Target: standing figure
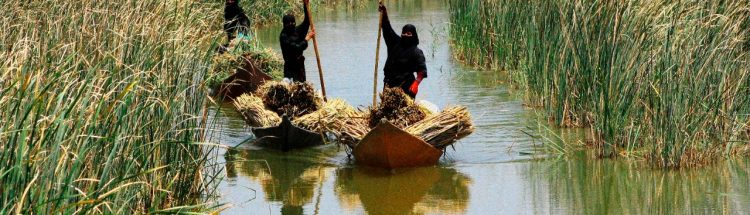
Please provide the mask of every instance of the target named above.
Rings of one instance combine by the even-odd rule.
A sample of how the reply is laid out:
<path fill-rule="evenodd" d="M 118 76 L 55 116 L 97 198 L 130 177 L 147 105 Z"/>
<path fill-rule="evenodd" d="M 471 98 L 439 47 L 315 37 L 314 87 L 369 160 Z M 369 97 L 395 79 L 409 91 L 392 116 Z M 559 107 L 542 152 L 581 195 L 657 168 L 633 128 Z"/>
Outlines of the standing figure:
<path fill-rule="evenodd" d="M 284 63 L 284 78 L 299 82 L 305 82 L 306 78 L 303 52 L 308 48 L 308 42 L 315 34 L 314 30 L 309 32 L 310 26 L 308 10 L 309 0 L 303 0 L 305 15 L 305 20 L 297 27 L 294 15 L 288 14 L 283 17 L 283 29 L 279 37 Z"/>
<path fill-rule="evenodd" d="M 383 35 L 387 48 L 388 54 L 384 69 L 384 79 L 385 87 L 400 87 L 407 94 L 414 99 L 418 92 L 418 87 L 422 80 L 427 77 L 427 70 L 423 51 L 417 47 L 419 43 L 416 27 L 411 24 L 407 24 L 402 28 L 402 32 L 400 36 L 394 31 L 389 20 L 386 7 L 381 2 L 379 9 L 383 15 L 382 25 Z"/>
<path fill-rule="evenodd" d="M 244 11 L 239 5 L 239 0 L 226 0 L 225 2 L 224 17 L 225 21 L 224 26 L 224 30 L 227 35 L 227 44 L 231 43 L 232 40 L 238 36 L 235 36 L 235 31 L 241 37 L 248 35 L 249 20 Z"/>

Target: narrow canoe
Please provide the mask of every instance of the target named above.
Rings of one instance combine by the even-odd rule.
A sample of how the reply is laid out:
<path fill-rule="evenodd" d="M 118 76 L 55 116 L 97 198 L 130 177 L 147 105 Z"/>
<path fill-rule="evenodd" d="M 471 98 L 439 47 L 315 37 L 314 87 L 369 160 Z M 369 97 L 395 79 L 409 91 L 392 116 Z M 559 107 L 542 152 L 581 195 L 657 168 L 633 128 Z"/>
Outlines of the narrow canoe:
<path fill-rule="evenodd" d="M 286 117 L 282 117 L 282 122 L 277 126 L 261 128 L 252 128 L 251 130 L 257 139 L 252 143 L 262 147 L 286 151 L 316 146 L 325 144 L 322 135 L 299 127 L 293 124 L 289 118 L 285 116 Z"/>
<path fill-rule="evenodd" d="M 369 132 L 356 146 L 353 151 L 356 162 L 361 165 L 390 169 L 436 165 L 442 154 L 441 150 L 435 148 L 419 138 L 408 133 L 386 121 L 381 121 L 378 125 Z"/>

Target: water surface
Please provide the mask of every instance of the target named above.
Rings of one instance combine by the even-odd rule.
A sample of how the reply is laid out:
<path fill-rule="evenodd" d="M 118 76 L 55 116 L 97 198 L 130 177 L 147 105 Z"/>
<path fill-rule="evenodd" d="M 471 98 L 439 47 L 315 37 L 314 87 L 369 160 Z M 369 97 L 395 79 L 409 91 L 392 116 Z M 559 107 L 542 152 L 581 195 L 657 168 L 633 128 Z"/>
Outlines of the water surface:
<path fill-rule="evenodd" d="M 400 27 L 408 23 L 416 25 L 427 60 L 429 76 L 420 87 L 418 99 L 431 101 L 441 107 L 458 104 L 467 106 L 475 120 L 476 132 L 458 143 L 440 161 L 438 166 L 432 167 L 386 171 L 355 166 L 342 148 L 332 145 L 285 153 L 242 145 L 235 150 L 222 151 L 220 158 L 225 162 L 226 179 L 220 186 L 221 201 L 232 205 L 224 214 L 540 214 L 679 213 L 750 213 L 750 161 L 746 159 L 722 163 L 710 168 L 685 171 L 666 171 L 649 169 L 631 161 L 590 159 L 585 153 L 575 153 L 563 158 L 540 159 L 539 142 L 529 136 L 537 126 L 532 111 L 523 107 L 522 101 L 497 72 L 477 71 L 462 67 L 452 59 L 447 40 L 448 15 L 446 2 L 437 0 L 411 0 L 407 1 L 389 1 L 388 5 L 392 24 L 400 33 Z M 374 1 L 364 8 L 327 10 L 314 14 L 328 96 L 342 98 L 358 107 L 368 106 L 372 99 L 372 86 L 378 13 Z M 214 140 L 228 146 L 235 146 L 252 136 L 240 117 L 230 106 L 225 106 L 215 120 L 222 125 Z M 265 45 L 278 50 L 279 26 L 260 29 L 257 35 Z M 311 46 L 306 53 L 308 78 L 315 86 L 319 86 L 315 57 Z M 380 59 L 381 69 L 386 59 L 384 43 Z"/>

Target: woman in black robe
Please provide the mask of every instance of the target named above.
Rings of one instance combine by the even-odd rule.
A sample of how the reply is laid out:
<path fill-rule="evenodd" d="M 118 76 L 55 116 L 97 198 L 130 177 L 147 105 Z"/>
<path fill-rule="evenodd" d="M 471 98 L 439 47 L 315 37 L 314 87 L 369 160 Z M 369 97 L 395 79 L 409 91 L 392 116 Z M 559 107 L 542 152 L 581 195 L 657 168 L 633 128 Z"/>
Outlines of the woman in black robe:
<path fill-rule="evenodd" d="M 405 25 L 400 36 L 396 33 L 392 27 L 388 17 L 387 10 L 381 2 L 379 9 L 383 14 L 382 26 L 383 36 L 388 50 L 388 56 L 384 68 L 385 77 L 384 82 L 386 87 L 400 87 L 407 94 L 414 99 L 418 92 L 419 85 L 423 79 L 427 77 L 427 70 L 423 51 L 417 47 L 419 40 L 415 25 L 409 24 Z"/>
<path fill-rule="evenodd" d="M 290 79 L 297 82 L 305 82 L 306 80 L 303 51 L 307 49 L 309 40 L 316 35 L 314 31 L 309 32 L 310 26 L 308 10 L 309 0 L 303 0 L 305 15 L 304 21 L 298 26 L 296 26 L 295 17 L 290 14 L 284 16 L 282 21 L 284 26 L 279 38 L 284 62 L 284 78 Z"/>
<path fill-rule="evenodd" d="M 235 32 L 242 35 L 247 35 L 249 20 L 244 11 L 239 5 L 239 0 L 226 0 L 225 4 L 225 8 L 224 17 L 225 18 L 224 29 L 227 34 L 228 42 L 230 42 L 236 37 Z"/>

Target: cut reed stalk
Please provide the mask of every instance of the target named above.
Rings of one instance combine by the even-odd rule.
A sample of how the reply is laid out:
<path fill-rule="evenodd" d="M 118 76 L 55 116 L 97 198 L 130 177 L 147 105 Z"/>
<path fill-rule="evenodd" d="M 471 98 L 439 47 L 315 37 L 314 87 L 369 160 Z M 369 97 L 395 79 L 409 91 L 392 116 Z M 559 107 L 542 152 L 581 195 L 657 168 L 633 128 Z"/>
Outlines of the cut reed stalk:
<path fill-rule="evenodd" d="M 256 95 L 262 98 L 266 108 L 267 109 L 277 113 L 280 116 L 286 115 L 294 119 L 298 117 L 303 116 L 318 110 L 320 107 L 322 102 L 322 98 L 316 94 L 314 89 L 311 84 L 297 82 L 289 84 L 276 81 L 272 81 L 266 83 L 256 91 Z"/>
<path fill-rule="evenodd" d="M 405 131 L 423 140 L 429 144 L 439 149 L 444 149 L 454 143 L 458 140 L 471 134 L 474 130 L 470 114 L 466 108 L 467 107 L 449 107 L 440 113 L 433 115 L 406 128 Z"/>
<path fill-rule="evenodd" d="M 404 128 L 417 122 L 422 120 L 426 117 L 427 113 L 399 88 L 385 88 L 380 96 L 381 102 L 375 107 L 370 107 L 367 119 L 368 123 L 371 128 L 376 126 L 383 118 L 400 128 Z"/>
<path fill-rule="evenodd" d="M 278 125 L 281 121 L 281 118 L 274 112 L 266 109 L 262 99 L 250 94 L 244 94 L 237 98 L 233 103 L 236 109 L 243 117 L 247 125 L 254 127 L 269 127 Z"/>
<path fill-rule="evenodd" d="M 345 101 L 341 99 L 331 99 L 322 105 L 321 109 L 293 120 L 294 123 L 302 127 L 312 131 L 321 133 L 326 132 L 331 132 L 337 136 L 341 135 L 341 131 L 350 125 L 346 124 L 346 119 L 357 118 L 362 118 L 362 114 L 355 109 Z"/>

